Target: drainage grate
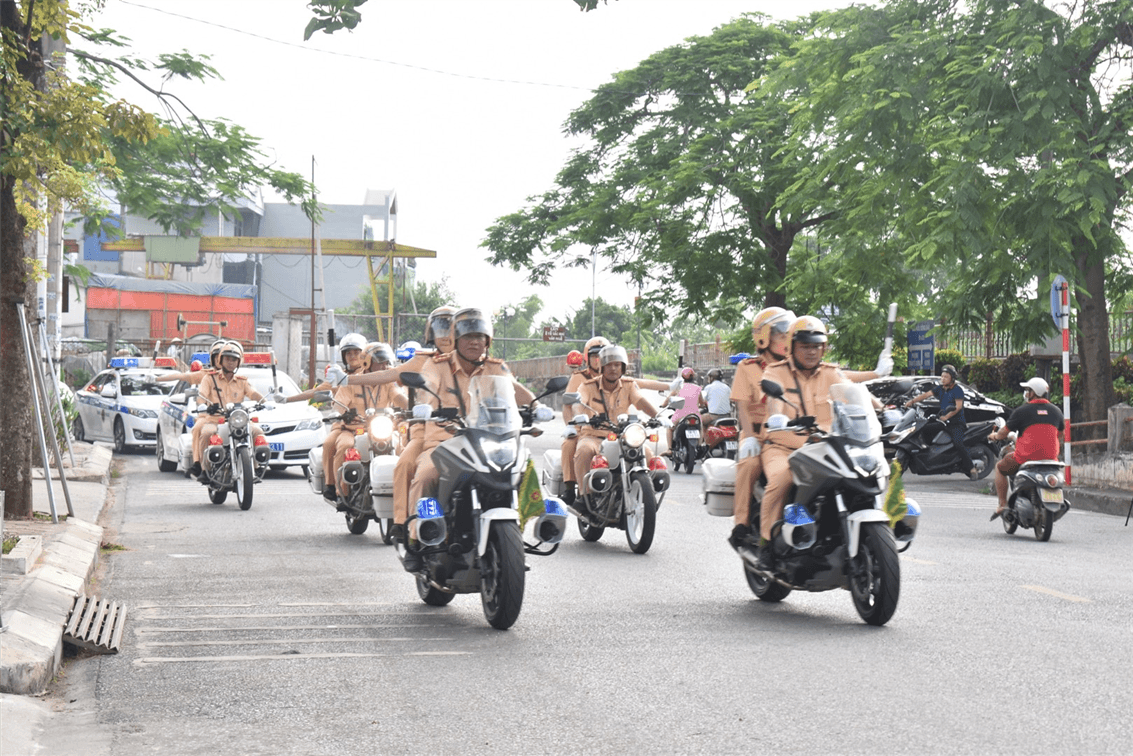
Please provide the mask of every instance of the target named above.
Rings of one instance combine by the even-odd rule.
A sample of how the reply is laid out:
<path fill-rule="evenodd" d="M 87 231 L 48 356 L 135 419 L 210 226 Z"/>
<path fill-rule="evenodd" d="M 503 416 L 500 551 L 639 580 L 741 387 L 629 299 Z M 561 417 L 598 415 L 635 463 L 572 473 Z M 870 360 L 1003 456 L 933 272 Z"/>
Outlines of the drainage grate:
<path fill-rule="evenodd" d="M 115 603 L 79 595 L 63 632 L 63 641 L 89 651 L 106 654 L 118 652 L 127 612 L 125 607 Z"/>

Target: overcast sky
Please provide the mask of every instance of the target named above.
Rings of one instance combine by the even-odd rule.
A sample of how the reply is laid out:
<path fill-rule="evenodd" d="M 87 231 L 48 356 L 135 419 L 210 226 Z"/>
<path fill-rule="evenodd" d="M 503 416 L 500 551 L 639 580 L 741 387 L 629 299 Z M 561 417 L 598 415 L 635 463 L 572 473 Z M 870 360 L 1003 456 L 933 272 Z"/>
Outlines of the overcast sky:
<path fill-rule="evenodd" d="M 531 288 L 519 274 L 489 265 L 480 244 L 494 219 L 522 208 L 527 197 L 547 190 L 574 145 L 561 134 L 566 116 L 588 98 L 589 91 L 659 50 L 710 30 L 746 12 L 759 11 L 780 19 L 847 4 L 844 0 L 613 0 L 590 13 L 581 13 L 571 0 L 370 0 L 362 7 L 363 19 L 357 30 L 301 39 L 310 14 L 304 0 L 105 0 L 105 8 L 92 25 L 110 27 L 131 38 L 137 52 L 147 55 L 184 49 L 207 54 L 225 79 L 202 86 L 174 82 L 166 86 L 204 117 L 230 119 L 261 139 L 268 155 L 281 167 L 310 177 L 312 157 L 321 202 L 360 204 L 367 188 L 397 190 L 399 207 L 398 242 L 438 251 L 437 259 L 419 262 L 418 277 L 432 282 L 446 275 L 460 307 L 476 305 L 493 310 L 537 293 L 546 304 L 540 317 L 568 317 L 591 292 L 591 271 L 559 272 L 550 288 Z M 626 280 L 598 268 L 597 296 L 621 304 L 633 302 Z M 138 87 L 123 85 L 122 95 L 149 110 L 157 107 Z"/>

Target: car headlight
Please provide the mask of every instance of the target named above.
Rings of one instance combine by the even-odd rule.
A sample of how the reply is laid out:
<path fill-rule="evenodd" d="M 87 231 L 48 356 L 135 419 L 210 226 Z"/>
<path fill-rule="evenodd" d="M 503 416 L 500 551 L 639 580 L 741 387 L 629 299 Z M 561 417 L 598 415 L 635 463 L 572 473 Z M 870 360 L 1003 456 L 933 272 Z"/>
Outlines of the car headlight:
<path fill-rule="evenodd" d="M 233 430 L 243 430 L 248 426 L 249 420 L 247 412 L 243 410 L 234 410 L 230 415 L 228 419 L 230 426 Z"/>
<path fill-rule="evenodd" d="M 636 448 L 642 446 L 645 441 L 647 435 L 643 426 L 639 424 L 632 424 L 627 426 L 623 433 L 623 439 L 628 446 Z"/>
<path fill-rule="evenodd" d="M 136 417 L 148 419 L 156 419 L 158 415 L 155 411 L 147 409 L 135 408 L 127 408 L 129 414 Z"/>
<path fill-rule="evenodd" d="M 517 453 L 517 445 L 515 439 L 509 439 L 502 441 L 497 441 L 485 439 L 482 443 L 482 447 L 489 463 L 498 468 L 502 468 L 512 464 L 516 461 Z"/>
<path fill-rule="evenodd" d="M 393 419 L 386 415 L 376 415 L 370 422 L 369 431 L 372 439 L 377 442 L 385 443 L 389 441 L 392 437 L 394 429 Z"/>
<path fill-rule="evenodd" d="M 296 431 L 318 430 L 322 423 L 321 419 L 309 419 L 298 422 L 294 429 Z"/>

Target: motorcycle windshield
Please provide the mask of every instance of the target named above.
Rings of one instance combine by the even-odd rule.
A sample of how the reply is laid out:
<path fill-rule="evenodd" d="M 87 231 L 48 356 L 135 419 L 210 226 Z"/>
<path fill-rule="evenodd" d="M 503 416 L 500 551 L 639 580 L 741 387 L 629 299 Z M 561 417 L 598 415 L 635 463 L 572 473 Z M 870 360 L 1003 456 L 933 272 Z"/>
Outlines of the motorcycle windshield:
<path fill-rule="evenodd" d="M 917 418 L 916 410 L 910 409 L 903 414 L 898 422 L 893 426 L 893 432 L 900 432 L 905 430 L 914 426 Z"/>
<path fill-rule="evenodd" d="M 469 403 L 466 421 L 468 427 L 475 428 L 494 435 L 504 435 L 521 428 L 521 420 L 514 396 L 514 388 L 510 377 L 500 376 L 476 376 L 471 381 L 469 387 Z"/>
<path fill-rule="evenodd" d="M 860 384 L 834 384 L 829 391 L 833 407 L 831 433 L 862 445 L 869 444 L 880 437 L 881 427 L 872 403 L 871 396 L 866 387 Z"/>

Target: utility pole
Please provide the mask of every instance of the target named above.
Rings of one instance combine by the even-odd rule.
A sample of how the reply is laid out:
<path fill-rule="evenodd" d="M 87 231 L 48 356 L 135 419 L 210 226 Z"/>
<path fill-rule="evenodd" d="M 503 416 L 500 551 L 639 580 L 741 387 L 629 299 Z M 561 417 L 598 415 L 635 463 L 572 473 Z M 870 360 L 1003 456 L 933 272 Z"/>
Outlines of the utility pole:
<path fill-rule="evenodd" d="M 594 338 L 596 334 L 595 329 L 595 309 L 596 287 L 596 247 L 592 247 L 592 286 L 591 309 L 591 338 Z"/>

